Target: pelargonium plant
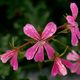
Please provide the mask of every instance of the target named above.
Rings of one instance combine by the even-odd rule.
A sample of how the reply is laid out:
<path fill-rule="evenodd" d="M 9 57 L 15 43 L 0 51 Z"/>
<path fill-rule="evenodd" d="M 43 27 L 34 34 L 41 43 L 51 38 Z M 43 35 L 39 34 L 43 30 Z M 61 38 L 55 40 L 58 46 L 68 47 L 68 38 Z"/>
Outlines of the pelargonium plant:
<path fill-rule="evenodd" d="M 80 74 L 80 55 L 78 55 L 76 51 L 69 47 L 71 46 L 67 45 L 65 50 L 64 50 L 62 54 L 60 54 L 54 49 L 56 48 L 53 48 L 50 42 L 50 40 L 53 41 L 57 41 L 58 43 L 62 43 L 55 38 L 57 33 L 59 32 L 56 31 L 59 29 L 63 27 L 65 28 L 63 30 L 58 33 L 63 33 L 65 32 L 63 31 L 69 30 L 71 33 L 71 42 L 72 46 L 78 46 L 79 41 L 80 37 L 80 33 L 79 29 L 78 24 L 76 21 L 76 17 L 78 16 L 78 8 L 76 4 L 75 3 L 71 3 L 70 6 L 70 10 L 71 8 L 72 15 L 67 15 L 65 19 L 66 19 L 67 23 L 66 21 L 66 27 L 65 25 L 58 27 L 57 26 L 54 22 L 50 22 L 48 23 L 42 33 L 41 31 L 38 32 L 32 24 L 29 24 L 29 23 L 24 26 L 23 29 L 24 34 L 31 38 L 32 39 L 30 39 L 24 44 L 18 47 L 16 47 L 12 50 L 8 50 L 3 54 L 0 55 L 0 60 L 4 63 L 5 63 L 9 60 L 10 60 L 10 64 L 15 71 L 18 70 L 18 61 L 17 56 L 18 58 L 18 54 L 22 49 L 22 48 L 29 45 L 30 44 L 34 44 L 34 45 L 27 49 L 26 48 L 25 54 L 26 55 L 24 55 L 27 60 L 32 60 L 34 57 L 34 61 L 37 62 L 44 62 L 51 61 L 55 62 L 53 64 L 52 70 L 51 72 L 52 76 L 60 75 L 64 76 L 68 74 L 67 69 L 67 68 L 72 72 L 70 73 L 75 73 Z M 67 55 L 64 53 L 69 49 L 71 52 L 70 51 L 66 58 L 67 59 L 63 59 L 63 55 Z M 44 51 L 44 50 L 46 51 L 48 58 L 48 60 L 45 60 Z M 62 45 L 64 45 L 63 43 Z"/>

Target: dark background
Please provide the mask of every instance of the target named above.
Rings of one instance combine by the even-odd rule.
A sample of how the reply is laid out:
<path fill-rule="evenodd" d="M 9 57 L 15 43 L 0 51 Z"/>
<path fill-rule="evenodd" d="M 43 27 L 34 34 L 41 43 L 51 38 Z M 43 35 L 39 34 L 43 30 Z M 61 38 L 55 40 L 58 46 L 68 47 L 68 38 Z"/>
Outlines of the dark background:
<path fill-rule="evenodd" d="M 37 30 L 38 28 L 39 25 L 43 30 L 47 23 L 51 21 L 55 22 L 57 26 L 59 26 L 63 25 L 66 21 L 65 17 L 63 17 L 67 15 L 65 14 L 71 14 L 70 7 L 69 7 L 71 2 L 75 2 L 78 6 L 79 10 L 80 11 L 80 5 L 80 0 L 0 0 L 0 54 L 3 54 L 7 49 L 11 49 L 11 48 L 9 44 L 11 41 L 12 43 L 13 37 L 15 41 L 15 46 L 19 46 L 25 42 L 27 42 L 24 40 L 28 37 L 23 33 L 23 26 L 28 23 L 30 23 L 34 25 Z M 18 56 L 19 60 L 18 58 L 19 62 L 19 70 L 17 71 L 13 71 L 10 65 L 9 66 L 9 62 L 5 64 L 4 65 L 1 61 L 0 64 L 0 80 L 53 80 L 52 76 L 51 75 L 51 70 L 53 63 L 54 62 L 42 63 L 35 63 L 34 60 L 28 61 L 25 59 L 23 54 Z M 71 45 L 70 40 L 70 33 L 69 35 L 65 34 L 67 35 L 59 35 L 58 39 L 65 42 L 66 44 Z M 62 53 L 64 49 L 62 46 L 56 43 L 54 43 L 54 47 L 58 52 Z M 80 24 L 80 18 L 79 20 L 80 14 L 80 12 L 77 19 L 78 24 Z M 73 80 L 73 78 L 68 79 L 67 77 L 61 79 L 66 80 Z M 25 50 L 29 47 L 25 47 L 23 50 L 24 55 L 25 54 Z M 60 80 L 58 77 L 56 80 Z M 74 80 L 77 78 L 75 76 L 75 78 Z M 72 75 L 73 77 L 74 75 L 74 74 Z M 68 74 L 70 75 L 72 74 Z"/>

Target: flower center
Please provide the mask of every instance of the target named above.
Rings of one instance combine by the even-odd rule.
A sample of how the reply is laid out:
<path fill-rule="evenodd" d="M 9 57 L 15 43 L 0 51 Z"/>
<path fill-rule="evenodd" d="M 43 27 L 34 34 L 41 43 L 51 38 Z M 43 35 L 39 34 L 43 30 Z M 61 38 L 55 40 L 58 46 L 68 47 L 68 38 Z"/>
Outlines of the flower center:
<path fill-rule="evenodd" d="M 41 40 L 39 41 L 38 42 L 39 46 L 43 46 L 45 43 L 45 41 Z"/>

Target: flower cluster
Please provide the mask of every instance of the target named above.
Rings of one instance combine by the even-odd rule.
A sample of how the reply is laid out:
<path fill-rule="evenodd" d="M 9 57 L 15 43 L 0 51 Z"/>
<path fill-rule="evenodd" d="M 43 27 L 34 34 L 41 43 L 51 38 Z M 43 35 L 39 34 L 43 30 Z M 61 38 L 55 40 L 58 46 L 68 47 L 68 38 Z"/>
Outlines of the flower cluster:
<path fill-rule="evenodd" d="M 72 16 L 68 15 L 66 18 L 67 21 L 69 25 L 69 29 L 70 29 L 72 36 L 71 34 L 72 37 L 71 42 L 73 46 L 77 46 L 78 42 L 78 39 L 80 39 L 80 33 L 77 22 L 75 20 L 78 14 L 78 9 L 75 3 L 71 3 L 70 7 L 72 14 Z"/>
<path fill-rule="evenodd" d="M 58 28 L 57 27 L 55 23 L 53 22 L 49 22 L 46 26 L 44 30 L 42 30 L 44 31 L 40 33 L 38 32 L 37 31 L 32 24 L 26 24 L 23 29 L 24 34 L 33 39 L 35 44 L 31 47 L 26 50 L 25 55 L 26 59 L 29 60 L 33 59 L 34 57 L 35 62 L 41 62 L 45 61 L 44 56 L 45 58 L 44 54 L 44 50 L 46 51 L 48 58 L 49 61 L 52 60 L 54 61 L 54 65 L 53 65 L 51 73 L 52 73 L 52 76 L 56 76 L 57 74 L 59 75 L 63 75 L 63 76 L 67 75 L 67 68 L 72 72 L 70 73 L 75 73 L 80 74 L 80 55 L 79 55 L 73 50 L 70 51 L 66 58 L 67 59 L 60 58 L 63 56 L 60 54 L 61 55 L 57 54 L 57 53 L 50 43 L 49 42 L 50 39 L 53 39 L 54 41 L 55 35 L 55 34 Z M 78 23 L 75 21 L 78 14 L 78 8 L 76 4 L 75 3 L 71 3 L 70 6 L 71 11 L 72 13 L 72 17 L 71 15 L 67 15 L 66 17 L 67 23 L 67 27 L 71 32 L 71 40 L 72 46 L 77 46 L 79 41 L 77 40 L 80 39 L 80 32 L 78 27 Z M 18 63 L 17 58 L 18 54 L 20 51 L 20 49 L 29 44 L 31 44 L 30 40 L 29 42 L 28 42 L 17 48 L 15 48 L 12 50 L 7 50 L 6 53 L 5 53 L 1 55 L 0 56 L 1 61 L 4 63 L 6 63 L 10 58 L 10 64 L 13 68 L 13 70 L 18 70 Z M 73 63 L 74 61 L 76 63 Z M 71 62 L 72 60 L 73 62 Z"/>

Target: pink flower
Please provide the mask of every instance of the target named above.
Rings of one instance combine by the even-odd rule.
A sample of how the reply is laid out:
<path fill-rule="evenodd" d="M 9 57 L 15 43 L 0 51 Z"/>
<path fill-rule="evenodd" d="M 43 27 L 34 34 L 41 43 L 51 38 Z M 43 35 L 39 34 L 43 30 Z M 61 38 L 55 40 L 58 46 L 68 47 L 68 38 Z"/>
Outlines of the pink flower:
<path fill-rule="evenodd" d="M 71 13 L 72 11 L 72 16 L 68 15 L 66 18 L 68 23 L 69 23 L 69 28 L 71 32 L 72 36 L 71 42 L 73 46 L 77 46 L 78 43 L 78 39 L 80 39 L 80 34 L 77 22 L 75 21 L 78 14 L 78 8 L 76 4 L 75 3 L 71 3 L 70 5 Z"/>
<path fill-rule="evenodd" d="M 80 55 L 79 55 L 74 51 L 71 52 L 67 55 L 67 59 L 72 61 L 76 61 L 72 66 L 71 71 L 72 73 L 76 73 L 80 75 Z"/>
<path fill-rule="evenodd" d="M 17 54 L 18 56 L 17 52 L 18 53 L 16 49 L 12 51 L 11 50 L 7 50 L 6 53 L 5 53 L 1 55 L 0 56 L 1 61 L 4 63 L 5 63 L 10 59 L 11 59 L 10 62 L 10 63 L 13 68 L 13 70 L 17 70 L 18 68 L 18 67 Z"/>
<path fill-rule="evenodd" d="M 27 59 L 28 60 L 29 60 L 33 59 L 34 56 L 34 59 L 36 62 L 39 61 L 44 61 L 44 53 L 43 55 L 44 51 L 44 47 L 46 51 L 49 59 L 53 58 L 54 53 L 54 49 L 51 47 L 52 46 L 48 44 L 47 39 L 51 37 L 56 31 L 57 29 L 56 25 L 52 22 L 49 22 L 46 26 L 43 32 L 41 33 L 43 34 L 38 34 L 38 33 L 34 27 L 34 26 L 30 24 L 26 24 L 24 27 L 24 29 L 23 29 L 25 34 L 30 37 L 34 39 L 35 41 L 36 39 L 36 44 L 32 46 L 32 47 L 27 50 L 25 55 Z"/>
<path fill-rule="evenodd" d="M 63 75 L 64 76 L 67 75 L 67 70 L 66 67 L 70 69 L 72 65 L 72 63 L 67 60 L 64 59 L 62 59 L 58 57 L 55 58 L 53 67 L 52 67 L 52 72 L 51 73 L 52 73 L 52 76 L 56 76 L 58 74 L 58 75 Z M 65 67 L 65 66 L 67 66 Z"/>

